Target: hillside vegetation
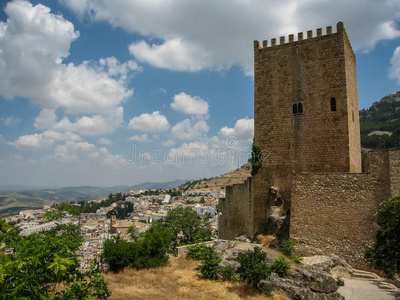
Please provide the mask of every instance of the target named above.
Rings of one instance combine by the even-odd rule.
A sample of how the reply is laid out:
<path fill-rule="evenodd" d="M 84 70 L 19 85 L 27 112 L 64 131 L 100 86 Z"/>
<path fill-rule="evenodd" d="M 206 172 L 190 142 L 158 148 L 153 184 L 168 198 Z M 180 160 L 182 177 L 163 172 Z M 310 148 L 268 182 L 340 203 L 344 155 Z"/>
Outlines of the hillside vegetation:
<path fill-rule="evenodd" d="M 364 109 L 360 111 L 360 120 L 361 142 L 363 148 L 374 149 L 387 149 L 400 148 L 400 90 L 399 92 L 383 97 L 380 101 L 374 102 L 372 106 L 368 109 Z"/>

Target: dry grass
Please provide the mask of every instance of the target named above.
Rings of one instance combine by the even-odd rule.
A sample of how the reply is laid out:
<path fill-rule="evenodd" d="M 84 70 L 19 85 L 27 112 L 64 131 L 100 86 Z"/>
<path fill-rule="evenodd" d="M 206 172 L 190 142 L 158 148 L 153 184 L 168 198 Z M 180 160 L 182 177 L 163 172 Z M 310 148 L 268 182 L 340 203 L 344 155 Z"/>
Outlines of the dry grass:
<path fill-rule="evenodd" d="M 112 295 L 110 299 L 134 299 L 153 300 L 166 299 L 170 300 L 193 299 L 227 299 L 231 300 L 238 299 L 246 299 L 250 300 L 263 299 L 273 299 L 275 300 L 286 299 L 284 295 L 274 291 L 274 297 L 267 297 L 261 294 L 255 289 L 244 283 L 232 283 L 221 281 L 213 281 L 202 279 L 195 269 L 199 264 L 199 262 L 180 258 L 171 257 L 168 266 L 161 268 L 137 271 L 135 270 L 127 269 L 118 274 L 109 273 L 104 275 L 104 278 L 110 283 L 109 287 L 112 291 Z"/>

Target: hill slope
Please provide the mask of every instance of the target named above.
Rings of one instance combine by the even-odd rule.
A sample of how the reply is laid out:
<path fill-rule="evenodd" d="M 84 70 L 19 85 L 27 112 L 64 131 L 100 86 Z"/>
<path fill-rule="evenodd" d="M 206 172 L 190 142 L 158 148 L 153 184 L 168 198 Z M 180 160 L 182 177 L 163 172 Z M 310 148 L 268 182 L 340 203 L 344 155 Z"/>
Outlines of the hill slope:
<path fill-rule="evenodd" d="M 361 141 L 363 148 L 376 149 L 383 149 L 400 148 L 400 90 L 399 92 L 385 96 L 380 101 L 374 102 L 372 106 L 368 109 L 360 110 L 360 119 Z"/>
<path fill-rule="evenodd" d="M 236 183 L 241 183 L 247 179 L 251 174 L 251 163 L 247 163 L 239 168 L 226 173 L 222 175 L 216 177 L 208 178 L 191 182 L 187 182 L 186 184 L 179 186 L 179 189 L 185 191 L 197 192 L 210 191 L 223 191 L 227 185 L 238 184 Z"/>

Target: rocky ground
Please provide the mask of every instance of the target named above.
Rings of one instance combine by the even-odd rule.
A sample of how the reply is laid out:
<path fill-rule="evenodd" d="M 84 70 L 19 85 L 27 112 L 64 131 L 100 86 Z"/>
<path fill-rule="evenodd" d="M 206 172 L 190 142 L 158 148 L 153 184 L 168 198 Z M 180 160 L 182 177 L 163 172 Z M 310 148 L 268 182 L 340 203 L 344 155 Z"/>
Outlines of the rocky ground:
<path fill-rule="evenodd" d="M 400 299 L 400 290 L 393 285 L 386 282 L 376 274 L 354 269 L 345 261 L 338 256 L 330 255 L 318 255 L 320 256 L 304 257 L 302 265 L 292 263 L 292 267 L 288 276 L 284 278 L 280 278 L 277 274 L 273 274 L 266 280 L 261 283 L 271 286 L 276 290 L 285 294 L 290 299 L 296 300 L 311 299 L 319 300 L 325 299 L 334 300 L 338 299 L 355 300 L 391 300 Z M 251 250 L 256 246 L 262 248 L 267 254 L 267 259 L 271 262 L 283 254 L 276 250 L 269 248 L 264 244 L 254 244 L 242 237 L 240 241 L 220 241 L 216 243 L 217 251 L 222 254 L 223 259 L 220 265 L 238 267 L 237 258 L 239 253 Z M 344 286 L 338 286 L 338 279 L 344 280 Z"/>

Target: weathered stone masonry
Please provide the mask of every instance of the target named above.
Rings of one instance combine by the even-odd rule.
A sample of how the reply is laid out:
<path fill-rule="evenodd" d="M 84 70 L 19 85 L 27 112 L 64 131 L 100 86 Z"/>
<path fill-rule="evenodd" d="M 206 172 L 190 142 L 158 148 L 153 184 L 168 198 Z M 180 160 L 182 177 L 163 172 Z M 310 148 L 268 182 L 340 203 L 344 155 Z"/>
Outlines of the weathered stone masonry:
<path fill-rule="evenodd" d="M 254 202 L 250 200 L 253 196 L 253 178 L 249 177 L 243 184 L 237 184 L 226 187 L 226 198 L 219 201 L 219 209 L 222 213 L 219 218 L 219 225 L 220 237 L 226 239 L 233 239 L 243 234 L 249 234 L 252 230 L 251 206 Z"/>
<path fill-rule="evenodd" d="M 391 187 L 393 177 L 399 177 L 399 169 L 394 170 L 396 174 L 390 173 L 389 169 L 393 169 L 398 163 L 399 151 L 375 151 L 368 154 L 368 173 L 359 174 L 343 173 L 323 173 L 297 174 L 293 177 L 292 186 L 292 200 L 290 236 L 298 242 L 301 254 L 305 255 L 318 254 L 317 248 L 330 253 L 334 253 L 343 257 L 351 263 L 355 265 L 363 264 L 363 258 L 366 247 L 372 246 L 374 234 L 378 228 L 374 220 L 374 215 L 378 209 L 381 202 L 400 192 L 398 185 Z"/>
<path fill-rule="evenodd" d="M 371 244 L 376 227 L 373 216 L 382 201 L 400 191 L 400 151 L 383 151 L 371 153 L 367 159 L 367 174 L 361 174 L 361 155 L 356 64 L 355 56 L 342 23 L 337 24 L 337 32 L 333 33 L 331 27 L 327 27 L 325 36 L 321 29 L 317 29 L 317 36 L 313 37 L 313 31 L 307 31 L 307 39 L 303 39 L 303 33 L 298 33 L 297 42 L 291 34 L 288 43 L 281 36 L 279 46 L 273 38 L 269 48 L 266 40 L 261 48 L 258 41 L 254 41 L 255 74 L 255 143 L 260 146 L 263 154 L 263 165 L 258 174 L 241 185 L 228 186 L 226 199 L 220 201 L 220 238 L 231 239 L 242 234 L 253 235 L 267 220 L 271 204 L 267 198 L 271 185 L 278 189 L 283 199 L 292 198 L 291 237 L 308 246 L 319 248 L 341 255 L 356 264 L 362 263 L 362 258 L 365 248 Z"/>

